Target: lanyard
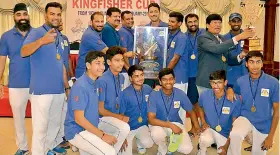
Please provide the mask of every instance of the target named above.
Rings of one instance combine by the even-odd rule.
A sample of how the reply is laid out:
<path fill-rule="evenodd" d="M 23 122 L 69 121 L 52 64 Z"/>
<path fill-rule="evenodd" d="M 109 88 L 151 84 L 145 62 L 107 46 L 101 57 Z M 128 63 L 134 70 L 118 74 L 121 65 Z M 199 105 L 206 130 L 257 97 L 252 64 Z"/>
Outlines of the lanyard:
<path fill-rule="evenodd" d="M 116 96 L 117 98 L 119 94 L 119 92 L 116 85 L 116 81 L 114 75 L 113 76 L 114 83 Z M 117 83 L 119 89 L 120 87 L 120 83 L 119 76 L 115 77 L 117 78 Z"/>
<path fill-rule="evenodd" d="M 253 95 L 252 84 L 251 85 L 252 81 L 250 77 L 249 75 L 249 78 L 250 88 L 253 99 L 253 107 L 255 103 L 255 100 L 258 88 L 260 77 L 261 79 L 262 74 L 261 72 L 261 76 L 260 76 L 257 81 L 257 85 L 255 93 Z"/>
<path fill-rule="evenodd" d="M 137 93 L 134 87 L 132 86 L 134 90 L 135 95 L 137 99 L 138 106 L 140 113 L 140 117 L 141 115 L 142 110 L 143 98 L 143 89 L 142 91 L 143 87 L 141 88 L 140 93 L 141 98 L 141 102 L 139 102 Z"/>
<path fill-rule="evenodd" d="M 180 31 L 181 30 L 177 30 L 177 31 L 173 36 L 170 42 L 169 41 L 167 48 L 168 46 L 168 51 L 170 48 L 171 44 L 176 36 Z"/>
<path fill-rule="evenodd" d="M 169 114 L 171 110 L 171 106 L 173 102 L 174 97 L 174 93 L 172 93 L 172 98 L 171 102 L 169 106 L 169 110 L 167 109 L 167 105 L 169 102 L 169 96 L 167 99 L 167 104 L 165 101 L 163 97 L 163 93 L 161 89 L 161 94 L 162 100 L 164 103 L 165 110 L 167 115 L 167 120 L 170 120 L 168 119 L 169 115 Z"/>
<path fill-rule="evenodd" d="M 220 113 L 219 113 L 217 108 L 218 102 L 216 106 L 216 102 L 215 93 L 213 97 L 214 99 L 214 105 L 215 109 L 218 119 L 218 126 L 220 124 L 219 121 L 220 121 L 220 117 L 222 113 L 222 109 L 221 109 Z M 222 107 L 223 108 L 226 96 L 224 94 L 222 105 Z"/>
<path fill-rule="evenodd" d="M 192 34 L 188 34 L 189 40 L 193 53 L 194 53 L 194 50 L 196 45 L 196 41 L 198 36 L 199 30 L 198 30 L 195 36 L 194 43 L 193 45 L 192 43 L 190 35 Z"/>

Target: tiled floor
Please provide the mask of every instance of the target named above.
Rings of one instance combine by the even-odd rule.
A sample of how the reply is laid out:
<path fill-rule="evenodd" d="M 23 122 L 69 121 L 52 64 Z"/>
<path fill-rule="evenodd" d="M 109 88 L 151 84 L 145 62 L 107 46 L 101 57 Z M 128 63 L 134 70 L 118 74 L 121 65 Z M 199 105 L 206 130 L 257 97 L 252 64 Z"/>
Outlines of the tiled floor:
<path fill-rule="evenodd" d="M 4 118 L 0 117 L 0 155 L 13 155 L 17 149 L 15 139 L 13 122 L 12 118 Z M 274 146 L 271 150 L 270 149 L 267 155 L 279 155 L 279 130 L 276 131 L 278 131 L 275 137 L 275 141 Z M 31 120 L 32 119 L 28 118 L 26 120 L 26 126 L 28 138 L 28 143 L 31 144 L 32 131 Z M 147 155 L 156 155 L 157 150 L 157 146 L 155 144 L 152 148 L 147 151 Z M 197 152 L 196 145 L 197 147 L 197 138 L 193 139 L 191 140 L 193 140 L 194 148 L 191 154 L 191 155 L 195 155 Z M 208 150 L 208 155 L 216 155 L 216 150 L 211 148 L 209 149 Z M 79 155 L 79 153 L 75 152 L 75 153 L 70 150 L 68 150 L 68 155 Z M 243 151 L 241 155 L 250 155 L 250 153 L 248 152 Z M 248 146 L 248 144 L 244 143 L 243 146 L 244 147 Z M 187 124 L 190 124 L 189 120 L 187 120 Z M 135 150 L 134 149 L 134 154 L 137 154 Z M 175 154 L 179 155 L 179 153 Z"/>

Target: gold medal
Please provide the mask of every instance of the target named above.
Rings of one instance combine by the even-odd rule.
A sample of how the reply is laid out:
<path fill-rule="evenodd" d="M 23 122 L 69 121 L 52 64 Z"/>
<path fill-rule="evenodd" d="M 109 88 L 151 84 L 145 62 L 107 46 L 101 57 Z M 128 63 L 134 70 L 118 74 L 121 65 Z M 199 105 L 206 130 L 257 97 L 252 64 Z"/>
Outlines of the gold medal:
<path fill-rule="evenodd" d="M 256 112 L 256 107 L 253 105 L 251 108 L 251 112 L 254 112 L 252 113 Z"/>
<path fill-rule="evenodd" d="M 222 56 L 222 61 L 225 62 L 226 62 L 226 58 L 223 54 Z"/>
<path fill-rule="evenodd" d="M 140 115 L 138 118 L 138 122 L 141 123 L 142 123 L 143 119 Z"/>
<path fill-rule="evenodd" d="M 220 125 L 217 125 L 215 128 L 216 131 L 219 132 L 223 129 L 222 128 Z"/>
<path fill-rule="evenodd" d="M 195 54 L 192 54 L 191 57 L 192 60 L 196 59 L 196 58 Z"/>
<path fill-rule="evenodd" d="M 56 59 L 59 60 L 61 59 L 60 53 L 59 55 L 57 52 L 56 57 Z"/>

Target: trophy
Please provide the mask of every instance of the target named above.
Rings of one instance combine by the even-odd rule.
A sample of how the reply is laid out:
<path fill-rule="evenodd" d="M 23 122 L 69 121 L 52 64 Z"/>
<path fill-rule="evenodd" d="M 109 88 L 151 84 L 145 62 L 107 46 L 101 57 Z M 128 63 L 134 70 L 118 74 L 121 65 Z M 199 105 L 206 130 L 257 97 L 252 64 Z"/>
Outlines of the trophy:
<path fill-rule="evenodd" d="M 136 51 L 140 58 L 140 62 L 139 65 L 143 67 L 145 79 L 157 79 L 159 71 L 163 68 L 166 67 L 167 45 L 167 38 L 168 32 L 167 28 L 163 27 L 135 27 L 134 42 L 134 51 Z"/>
<path fill-rule="evenodd" d="M 249 23 L 248 27 L 250 28 L 254 28 L 253 24 L 254 24 L 261 14 L 263 9 L 264 9 L 264 4 L 260 4 L 259 1 L 255 0 L 242 0 L 240 4 L 241 8 L 240 8 L 242 13 L 245 18 Z M 260 40 L 261 39 L 256 36 L 257 37 L 246 39 L 244 40 L 244 44 L 243 49 L 250 52 L 251 51 L 262 51 L 262 49 Z"/>

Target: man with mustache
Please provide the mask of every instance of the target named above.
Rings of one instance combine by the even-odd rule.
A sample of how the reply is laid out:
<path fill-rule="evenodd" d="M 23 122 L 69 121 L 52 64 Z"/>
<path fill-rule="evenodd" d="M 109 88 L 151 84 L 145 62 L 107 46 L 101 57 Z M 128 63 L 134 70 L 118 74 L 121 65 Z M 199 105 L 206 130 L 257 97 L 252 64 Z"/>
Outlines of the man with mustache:
<path fill-rule="evenodd" d="M 84 33 L 82 37 L 79 49 L 78 60 L 75 72 L 76 79 L 83 75 L 86 69 L 85 61 L 85 57 L 88 51 L 101 51 L 105 54 L 108 49 L 107 45 L 103 42 L 102 37 L 101 31 L 103 30 L 104 26 L 104 15 L 100 12 L 95 12 L 90 16 L 91 24 Z"/>
<path fill-rule="evenodd" d="M 238 56 L 234 55 L 228 50 L 232 47 L 238 44 L 238 41 L 252 37 L 255 35 L 254 29 L 248 29 L 244 30 L 241 34 L 237 35 L 230 39 L 226 40 L 219 34 L 221 30 L 222 26 L 222 17 L 217 14 L 210 14 L 206 19 L 206 25 L 207 27 L 206 32 L 198 37 L 198 69 L 196 81 L 197 86 L 199 93 L 211 88 L 207 76 L 205 76 L 217 70 L 226 70 L 227 64 L 234 65 L 240 65 L 240 64 L 247 54 L 245 51 L 237 55 Z"/>
<path fill-rule="evenodd" d="M 233 66 L 229 64 L 227 67 L 228 86 L 232 88 L 238 78 L 248 73 L 247 69 L 245 66 L 245 61 L 243 60 L 241 65 L 235 66 Z M 231 29 L 228 33 L 224 35 L 224 37 L 226 40 L 230 39 L 239 34 L 243 32 L 242 28 L 241 30 L 242 20 L 242 16 L 238 13 L 232 13 L 229 17 L 229 22 L 228 22 L 231 27 Z M 235 56 L 236 56 L 242 52 L 242 47 L 241 47 L 244 42 L 244 40 L 240 40 L 237 45 L 235 45 L 231 51 L 232 55 Z"/>
<path fill-rule="evenodd" d="M 62 7 L 60 3 L 54 2 L 49 2 L 45 8 L 45 24 L 38 28 L 32 30 L 24 42 L 21 51 L 22 57 L 30 56 L 31 74 L 30 89 L 32 108 L 32 123 L 33 127 L 32 148 L 32 154 L 44 154 L 53 155 L 57 153 L 65 154 L 66 150 L 57 146 L 62 142 L 62 138 L 57 136 L 60 128 L 62 110 L 65 97 L 65 92 L 68 97 L 70 89 L 68 82 L 62 54 L 64 49 L 63 39 L 58 29 L 61 21 Z"/>
<path fill-rule="evenodd" d="M 30 22 L 27 7 L 24 3 L 19 3 L 14 6 L 14 18 L 15 26 L 10 30 L 4 33 L 1 38 L 0 53 L 0 79 L 2 79 L 3 74 L 5 67 L 7 56 L 8 56 L 10 60 L 9 69 L 9 95 L 10 103 L 12 110 L 13 114 L 17 145 L 18 149 L 15 155 L 25 155 L 29 154 L 25 126 L 25 115 L 26 107 L 29 97 L 30 71 L 30 57 L 22 58 L 20 54 L 20 50 L 24 41 L 29 34 L 31 30 Z M 0 100 L 3 96 L 3 84 L 0 84 Z"/>

